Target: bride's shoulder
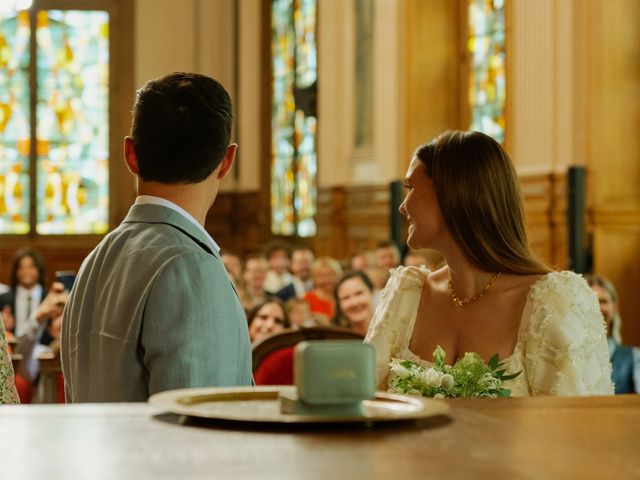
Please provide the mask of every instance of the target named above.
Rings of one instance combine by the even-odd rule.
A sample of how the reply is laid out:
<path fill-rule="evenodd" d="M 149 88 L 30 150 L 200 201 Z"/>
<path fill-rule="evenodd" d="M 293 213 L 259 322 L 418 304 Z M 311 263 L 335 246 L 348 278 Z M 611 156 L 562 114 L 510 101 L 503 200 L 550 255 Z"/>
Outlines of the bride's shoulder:
<path fill-rule="evenodd" d="M 390 277 L 387 286 L 401 286 L 413 284 L 422 285 L 431 272 L 430 270 L 423 266 L 400 266 L 390 270 Z"/>
<path fill-rule="evenodd" d="M 555 271 L 543 275 L 531 286 L 529 297 L 532 302 L 535 311 L 541 309 L 547 312 L 554 310 L 558 312 L 576 311 L 589 312 L 597 310 L 597 298 L 582 276 L 570 271 Z"/>
<path fill-rule="evenodd" d="M 584 278 L 580 275 L 570 271 L 554 271 L 540 276 L 538 280 L 533 283 L 531 287 L 531 292 L 532 296 L 549 295 L 560 296 L 564 296 L 568 293 L 572 295 L 579 294 L 590 293 L 591 290 Z"/>

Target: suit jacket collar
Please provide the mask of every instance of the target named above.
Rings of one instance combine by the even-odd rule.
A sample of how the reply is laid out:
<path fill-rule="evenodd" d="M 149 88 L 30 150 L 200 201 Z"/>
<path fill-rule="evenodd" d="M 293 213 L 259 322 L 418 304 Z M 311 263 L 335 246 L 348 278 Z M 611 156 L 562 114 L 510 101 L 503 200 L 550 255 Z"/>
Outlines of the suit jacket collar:
<path fill-rule="evenodd" d="M 219 254 L 213 247 L 201 230 L 185 217 L 173 209 L 161 205 L 149 204 L 133 204 L 123 222 L 124 223 L 146 223 L 155 224 L 159 223 L 169 225 L 175 228 L 192 239 L 206 251 L 219 258 Z"/>

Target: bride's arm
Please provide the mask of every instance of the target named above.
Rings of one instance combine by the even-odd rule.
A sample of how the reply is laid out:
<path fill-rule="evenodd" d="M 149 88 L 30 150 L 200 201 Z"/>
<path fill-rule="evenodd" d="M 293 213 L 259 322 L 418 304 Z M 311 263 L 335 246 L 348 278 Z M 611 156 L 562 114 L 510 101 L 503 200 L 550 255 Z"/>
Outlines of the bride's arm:
<path fill-rule="evenodd" d="M 400 267 L 394 270 L 382 293 L 364 342 L 372 344 L 375 348 L 376 355 L 377 384 L 379 389 L 386 390 L 387 386 L 388 364 L 392 357 L 397 357 L 408 345 L 412 332 L 424 279 L 428 272 L 418 267 Z"/>
<path fill-rule="evenodd" d="M 525 351 L 525 366 L 530 390 L 533 395 L 554 395 L 565 396 L 613 394 L 613 390 L 605 327 L 598 305 L 597 299 L 584 280 L 572 272 L 550 273 L 532 292 L 534 304 L 528 330 Z"/>

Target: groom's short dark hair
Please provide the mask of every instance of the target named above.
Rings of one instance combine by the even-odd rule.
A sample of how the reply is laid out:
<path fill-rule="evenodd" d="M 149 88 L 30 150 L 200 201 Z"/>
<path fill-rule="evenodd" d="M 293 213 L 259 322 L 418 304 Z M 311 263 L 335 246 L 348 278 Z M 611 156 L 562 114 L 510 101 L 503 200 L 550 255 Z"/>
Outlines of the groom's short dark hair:
<path fill-rule="evenodd" d="M 197 183 L 203 181 L 217 168 L 224 156 L 230 140 L 232 121 L 232 104 L 228 93 L 220 83 L 206 75 L 179 72 L 170 74 L 148 82 L 138 92 L 133 110 L 132 137 L 139 168 L 139 175 L 143 180 L 174 184 L 179 183 Z"/>

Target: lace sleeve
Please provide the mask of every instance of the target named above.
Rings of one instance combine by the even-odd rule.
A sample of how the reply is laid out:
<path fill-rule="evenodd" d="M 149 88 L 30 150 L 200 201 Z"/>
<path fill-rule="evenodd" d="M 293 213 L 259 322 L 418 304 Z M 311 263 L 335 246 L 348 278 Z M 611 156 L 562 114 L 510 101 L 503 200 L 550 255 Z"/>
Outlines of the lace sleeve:
<path fill-rule="evenodd" d="M 14 404 L 19 403 L 19 401 L 15 385 L 15 380 L 11 360 L 8 352 L 4 326 L 4 325 L 0 316 L 0 404 L 4 404 L 9 403 Z"/>
<path fill-rule="evenodd" d="M 595 295 L 581 277 L 571 272 L 549 273 L 534 285 L 530 293 L 532 305 L 525 347 L 525 368 L 532 395 L 542 395 L 546 394 L 564 396 L 591 395 L 604 395 L 613 394 L 613 386 L 611 380 L 611 365 L 609 359 L 605 328 Z"/>
<path fill-rule="evenodd" d="M 419 267 L 400 267 L 393 270 L 390 278 L 381 294 L 380 300 L 375 312 L 370 326 L 364 341 L 371 344 L 375 347 L 378 388 L 386 390 L 386 380 L 389 368 L 388 364 L 391 358 L 398 356 L 403 349 L 407 348 L 412 332 L 425 276 L 429 271 Z"/>

